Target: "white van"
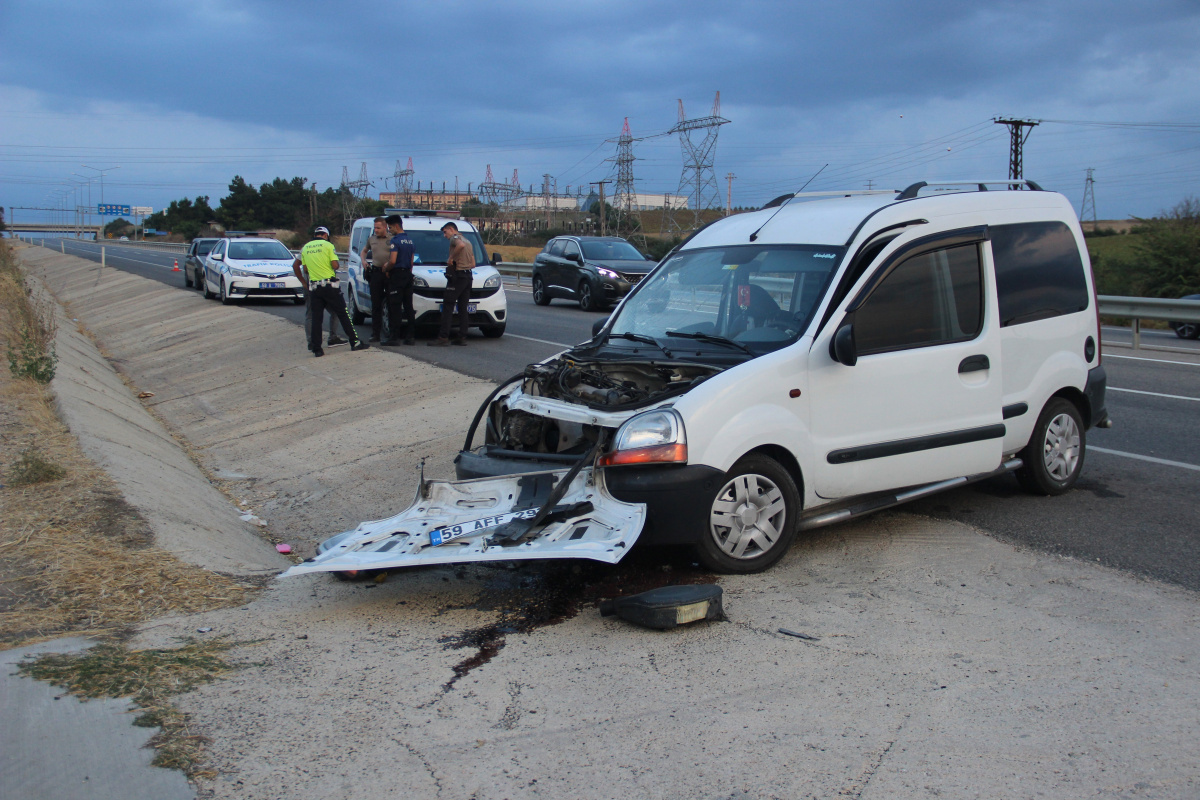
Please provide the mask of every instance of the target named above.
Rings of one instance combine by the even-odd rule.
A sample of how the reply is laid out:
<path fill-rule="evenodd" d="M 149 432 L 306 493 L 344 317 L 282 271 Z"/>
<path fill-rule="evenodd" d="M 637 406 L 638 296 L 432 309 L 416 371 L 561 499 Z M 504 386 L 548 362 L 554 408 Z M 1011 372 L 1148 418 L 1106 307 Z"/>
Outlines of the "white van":
<path fill-rule="evenodd" d="M 1075 484 L 1083 464 L 1087 428 L 1112 424 L 1107 419 L 1098 314 L 1090 263 L 1076 215 L 1066 199 L 1027 180 L 912 186 L 897 192 L 828 192 L 783 196 L 759 211 L 724 218 L 698 231 L 657 266 L 598 328 L 594 338 L 509 379 L 481 408 L 457 459 L 459 482 L 424 481 L 414 506 L 391 519 L 368 523 L 324 542 L 317 557 L 291 572 L 371 570 L 421 563 L 573 557 L 616 562 L 636 541 L 693 545 L 705 566 L 721 572 L 753 572 L 774 564 L 800 530 L 851 518 L 951 487 L 1013 471 L 1023 486 L 1040 494 L 1060 494 Z M 485 443 L 473 448 L 478 428 Z"/>
<path fill-rule="evenodd" d="M 467 220 L 436 216 L 431 212 L 389 209 L 384 214 L 398 213 L 403 217 L 404 228 L 415 245 L 414 266 L 414 309 L 417 328 L 435 328 L 439 324 L 442 299 L 446 285 L 445 264 L 450 245 L 441 232 L 441 227 L 452 220 L 475 251 L 476 266 L 473 270 L 473 283 L 468 307 L 470 325 L 478 328 L 486 338 L 499 338 L 505 333 L 507 318 L 507 304 L 500 273 L 489 263 L 480 234 Z M 353 324 L 360 325 L 374 312 L 371 302 L 369 285 L 364 274 L 361 253 L 373 231 L 374 217 L 357 219 L 352 227 L 348 257 L 347 305 Z"/>

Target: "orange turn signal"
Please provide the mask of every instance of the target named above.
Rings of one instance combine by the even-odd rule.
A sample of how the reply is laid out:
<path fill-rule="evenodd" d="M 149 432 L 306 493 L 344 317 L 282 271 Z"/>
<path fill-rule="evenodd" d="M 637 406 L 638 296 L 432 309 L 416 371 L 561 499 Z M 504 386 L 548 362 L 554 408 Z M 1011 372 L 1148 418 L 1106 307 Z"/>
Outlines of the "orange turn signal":
<path fill-rule="evenodd" d="M 601 456 L 598 462 L 598 466 L 605 467 L 610 466 L 661 463 L 686 463 L 688 457 L 687 444 L 668 444 L 622 451 L 613 451 Z"/>

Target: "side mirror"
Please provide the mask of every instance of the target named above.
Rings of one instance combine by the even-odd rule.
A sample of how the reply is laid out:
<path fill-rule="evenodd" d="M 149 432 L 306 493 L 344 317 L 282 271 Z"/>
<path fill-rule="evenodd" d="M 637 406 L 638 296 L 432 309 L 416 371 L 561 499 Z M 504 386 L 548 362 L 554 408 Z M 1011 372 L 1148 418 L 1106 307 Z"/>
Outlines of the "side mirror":
<path fill-rule="evenodd" d="M 611 314 L 594 322 L 592 328 L 592 336 L 594 337 L 598 335 L 611 318 Z"/>
<path fill-rule="evenodd" d="M 493 266 L 500 264 L 502 260 L 502 255 L 498 252 L 493 252 L 491 256 L 491 262 Z"/>
<path fill-rule="evenodd" d="M 846 321 L 835 333 L 831 342 L 831 357 L 836 361 L 846 366 L 854 366 L 857 361 L 857 355 L 852 323 Z"/>
<path fill-rule="evenodd" d="M 212 260 L 219 261 L 223 261 L 225 257 L 221 254 L 216 254 L 211 256 Z"/>
<path fill-rule="evenodd" d="M 566 259 L 572 261 L 576 263 L 582 264 L 583 260 L 582 256 L 578 253 L 570 253 L 565 256 Z"/>

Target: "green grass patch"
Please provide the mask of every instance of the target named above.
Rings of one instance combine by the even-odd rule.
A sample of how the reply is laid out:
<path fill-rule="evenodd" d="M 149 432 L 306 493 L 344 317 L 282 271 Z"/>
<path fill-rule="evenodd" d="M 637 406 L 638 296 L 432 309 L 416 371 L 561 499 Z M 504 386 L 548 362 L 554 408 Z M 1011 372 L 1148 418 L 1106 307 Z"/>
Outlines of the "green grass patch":
<path fill-rule="evenodd" d="M 60 466 L 46 459 L 35 446 L 22 451 L 18 459 L 10 469 L 8 474 L 9 484 L 13 486 L 26 486 L 54 481 L 65 477 L 66 471 Z"/>
<path fill-rule="evenodd" d="M 17 665 L 20 674 L 55 684 L 82 698 L 130 698 L 142 709 L 134 724 L 143 727 L 161 727 L 150 743 L 156 752 L 153 765 L 181 770 L 191 777 L 212 777 L 216 774 L 202 766 L 203 749 L 209 740 L 192 730 L 188 716 L 171 704 L 169 698 L 210 682 L 240 667 L 227 662 L 222 655 L 231 649 L 260 641 L 234 641 L 222 636 L 202 641 L 189 637 L 182 639 L 182 646 L 170 649 L 131 650 L 120 644 L 105 643 L 76 654 L 45 654 Z"/>

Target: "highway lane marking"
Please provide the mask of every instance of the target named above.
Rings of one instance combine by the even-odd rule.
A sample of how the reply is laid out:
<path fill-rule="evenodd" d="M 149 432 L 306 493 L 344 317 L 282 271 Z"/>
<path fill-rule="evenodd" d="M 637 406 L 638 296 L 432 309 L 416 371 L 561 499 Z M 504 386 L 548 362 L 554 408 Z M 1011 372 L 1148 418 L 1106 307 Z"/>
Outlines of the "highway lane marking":
<path fill-rule="evenodd" d="M 172 267 L 162 264 L 135 259 L 122 255 L 114 254 L 110 257 L 117 259 L 154 266 L 166 269 L 172 269 Z M 95 251 L 83 250 L 84 253 L 89 253 L 93 255 L 99 256 L 99 252 Z"/>
<path fill-rule="evenodd" d="M 505 336 L 549 345 L 562 348 L 569 348 L 573 346 L 568 344 L 519 335 L 510 333 L 506 333 Z"/>
<path fill-rule="evenodd" d="M 1101 453 L 1108 454 L 1164 465 L 1200 472 L 1200 466 L 1164 459 L 1098 447 L 1088 444 L 1087 450 Z"/>
<path fill-rule="evenodd" d="M 1109 391 L 1121 392 L 1152 396 L 1170 399 L 1174 399 L 1200 402 L 1200 398 L 1160 393 L 1145 391 L 1119 388 L 1115 387 L 1108 387 Z"/>
<path fill-rule="evenodd" d="M 1171 360 L 1115 355 L 1105 353 L 1103 357 L 1106 359 L 1111 358 L 1130 360 L 1146 361 L 1150 362 L 1180 365 L 1196 366 L 1200 366 L 1200 363 L 1194 362 L 1184 362 Z M 1196 352 L 1200 355 L 1200 350 Z"/>

